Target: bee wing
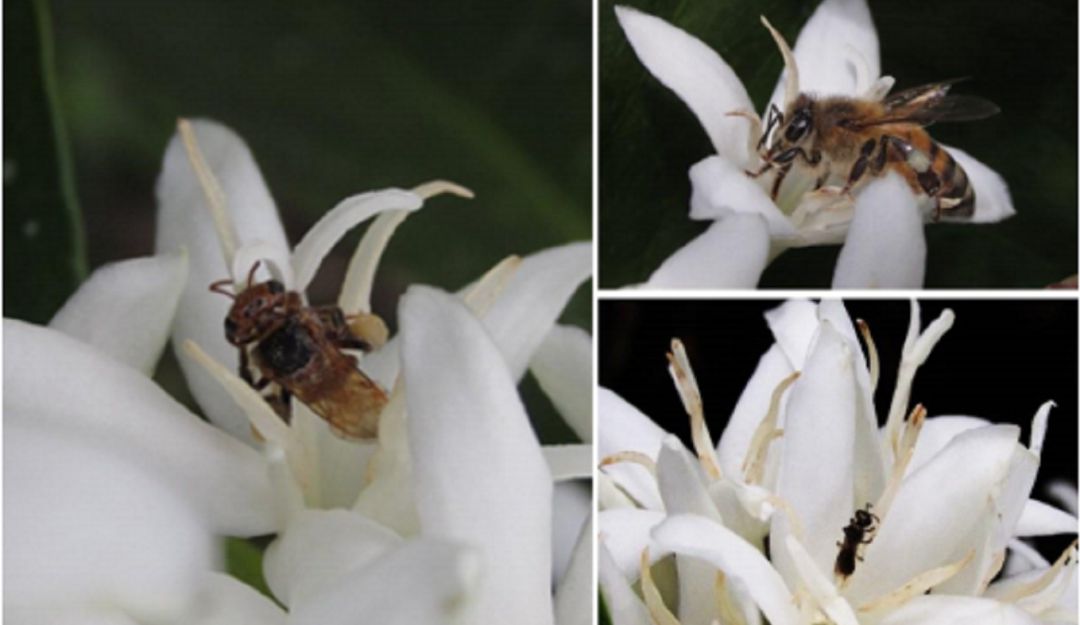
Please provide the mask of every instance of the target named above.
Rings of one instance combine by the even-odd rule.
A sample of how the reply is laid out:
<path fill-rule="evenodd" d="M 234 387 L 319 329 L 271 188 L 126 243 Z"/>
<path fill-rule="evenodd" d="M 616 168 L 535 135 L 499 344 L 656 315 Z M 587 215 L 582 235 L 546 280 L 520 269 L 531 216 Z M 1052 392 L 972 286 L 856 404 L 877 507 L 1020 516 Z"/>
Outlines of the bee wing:
<path fill-rule="evenodd" d="M 888 97 L 884 102 L 884 112 L 882 116 L 873 119 L 859 121 L 857 127 L 868 127 L 878 125 L 904 123 L 927 125 L 937 121 L 971 121 L 985 118 L 1000 112 L 1000 108 L 988 100 L 971 96 L 949 96 L 948 92 L 952 85 L 964 79 L 960 78 L 921 86 L 902 91 Z"/>
<path fill-rule="evenodd" d="M 370 378 L 358 370 L 350 368 L 335 388 L 326 390 L 317 397 L 305 402 L 313 411 L 328 422 L 334 434 L 342 438 L 356 441 L 371 440 L 377 436 L 380 415 L 388 400 L 386 393 Z"/>

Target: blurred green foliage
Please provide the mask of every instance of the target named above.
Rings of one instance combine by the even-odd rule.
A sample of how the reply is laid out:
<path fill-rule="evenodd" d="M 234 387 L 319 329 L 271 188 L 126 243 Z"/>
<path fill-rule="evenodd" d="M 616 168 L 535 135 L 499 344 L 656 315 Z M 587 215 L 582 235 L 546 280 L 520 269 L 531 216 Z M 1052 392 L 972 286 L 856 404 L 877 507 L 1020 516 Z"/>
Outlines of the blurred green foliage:
<path fill-rule="evenodd" d="M 47 6 L 44 1 L 14 0 L 4 5 L 4 160 L 3 164 L 5 253 L 4 278 L 4 315 L 40 323 L 48 321 L 85 274 L 86 266 L 79 211 L 73 188 L 63 122 L 56 105 L 52 36 Z"/>
<path fill-rule="evenodd" d="M 1021 6 L 1006 0 L 956 0 L 946 3 L 875 0 L 869 3 L 879 35 L 883 73 L 896 77 L 898 89 L 960 76 L 971 76 L 957 91 L 990 99 L 1003 109 L 1000 115 L 976 123 L 935 125 L 932 135 L 944 143 L 960 147 L 998 171 L 1008 183 L 1018 215 L 1003 223 L 978 226 L 939 224 L 928 227 L 927 287 L 1043 287 L 1077 272 L 1077 127 L 1076 2 L 1035 0 Z M 668 256 L 706 229 L 708 222 L 690 222 L 688 168 L 714 151 L 697 119 L 677 97 L 650 75 L 636 58 L 614 16 L 614 0 L 600 0 L 599 174 L 600 222 L 599 243 L 600 285 L 609 288 L 642 281 Z M 666 19 L 713 47 L 741 78 L 759 111 L 763 109 L 782 68 L 782 59 L 758 18 L 765 14 L 791 43 L 818 3 L 799 0 L 742 0 L 666 2 L 662 0 L 625 0 L 628 4 Z M 839 246 L 789 250 L 768 268 L 761 281 L 764 287 L 828 287 Z"/>
<path fill-rule="evenodd" d="M 252 147 L 293 242 L 339 200 L 356 192 L 446 178 L 474 189 L 477 199 L 436 198 L 399 228 L 380 267 L 373 307 L 394 329 L 397 299 L 412 282 L 459 289 L 505 257 L 591 237 L 591 6 L 579 0 L 514 5 L 491 0 L 450 3 L 404 2 L 311 2 L 124 0 L 52 0 L 60 110 L 67 118 L 85 223 L 90 267 L 153 252 L 155 202 L 154 187 L 164 149 L 179 117 L 209 117 L 233 127 Z M 78 283 L 72 278 L 50 281 L 43 276 L 59 274 L 45 263 L 80 250 L 69 240 L 50 240 L 42 250 L 14 257 L 20 229 L 11 225 L 11 200 L 5 230 L 8 267 L 56 290 L 35 320 L 45 321 Z M 332 301 L 360 231 L 334 249 L 309 292 L 314 303 Z M 525 382 L 523 392 L 545 440 L 573 438 L 532 380 Z M 588 286 L 577 293 L 562 321 L 591 327 L 591 307 Z M 32 43 L 5 58 L 23 77 L 39 75 Z M 173 357 L 164 358 L 158 380 L 190 405 Z M 8 313 L 28 297 L 14 280 L 6 280 Z M 51 136 L 40 128 L 23 125 L 43 145 Z M 14 123 L 8 110 L 4 129 Z"/>

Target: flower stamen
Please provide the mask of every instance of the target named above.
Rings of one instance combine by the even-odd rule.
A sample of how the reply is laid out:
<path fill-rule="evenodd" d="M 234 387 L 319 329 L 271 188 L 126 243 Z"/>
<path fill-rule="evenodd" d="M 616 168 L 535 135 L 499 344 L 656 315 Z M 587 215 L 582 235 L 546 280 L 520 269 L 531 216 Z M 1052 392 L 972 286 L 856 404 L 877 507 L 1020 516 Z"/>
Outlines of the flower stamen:
<path fill-rule="evenodd" d="M 917 404 L 913 409 L 906 423 L 904 431 L 894 458 L 893 467 L 885 488 L 874 507 L 879 519 L 883 519 L 888 513 L 892 503 L 902 483 L 909 464 L 914 454 L 918 436 L 925 421 L 927 411 L 921 404 Z"/>
<path fill-rule="evenodd" d="M 200 147 L 190 122 L 184 118 L 180 118 L 176 125 L 190 163 L 201 187 L 217 233 L 226 265 L 232 268 L 234 255 L 237 248 L 237 240 L 232 223 L 227 211 L 227 198 L 216 177 L 210 168 Z"/>
<path fill-rule="evenodd" d="M 920 334 L 920 311 L 918 302 L 911 300 L 911 315 L 907 334 L 904 345 L 896 383 L 885 427 L 885 435 L 882 443 L 885 447 L 884 451 L 891 451 L 894 458 L 898 452 L 900 423 L 905 412 L 914 378 L 918 369 L 928 358 L 932 350 L 943 336 L 952 326 L 955 316 L 951 309 L 947 309 Z"/>
<path fill-rule="evenodd" d="M 869 364 L 870 392 L 871 398 L 875 394 L 880 375 L 880 362 L 879 355 L 868 324 L 863 319 L 857 319 L 856 324 L 866 346 Z"/>
<path fill-rule="evenodd" d="M 640 573 L 642 594 L 653 621 L 656 625 L 680 625 L 678 620 L 664 603 L 659 591 L 652 577 L 648 546 L 642 552 L 640 562 Z"/>
<path fill-rule="evenodd" d="M 698 457 L 707 475 L 714 480 L 720 480 L 722 475 L 712 442 L 711 436 L 704 418 L 701 394 L 683 345 L 679 339 L 672 339 L 671 350 L 667 355 L 669 362 L 669 371 L 674 381 L 685 409 L 690 417 L 693 444 Z"/>
<path fill-rule="evenodd" d="M 714 585 L 714 592 L 716 600 L 716 607 L 719 618 L 719 622 L 725 625 L 746 625 L 746 621 L 743 614 L 732 597 L 726 580 L 726 576 L 723 571 L 717 570 Z"/>
<path fill-rule="evenodd" d="M 906 603 L 913 598 L 922 595 L 934 587 L 941 584 L 954 576 L 972 562 L 976 554 L 975 550 L 971 548 L 962 559 L 947 565 L 934 568 L 919 574 L 898 588 L 859 607 L 858 611 L 862 613 L 894 610 Z"/>
<path fill-rule="evenodd" d="M 788 108 L 795 100 L 799 93 L 799 77 L 798 68 L 792 51 L 785 39 L 771 24 L 764 16 L 761 16 L 761 22 L 769 31 L 777 45 L 784 61 L 787 72 L 785 90 L 784 109 Z"/>
<path fill-rule="evenodd" d="M 644 467 L 655 477 L 657 473 L 656 464 L 654 460 L 644 453 L 635 451 L 621 451 L 604 457 L 598 464 L 598 468 L 620 463 L 630 463 L 637 464 Z"/>
<path fill-rule="evenodd" d="M 776 427 L 782 395 L 800 376 L 800 372 L 794 372 L 779 383 L 773 391 L 767 413 L 753 434 L 747 455 L 742 466 L 745 480 L 747 484 L 759 484 L 763 478 L 769 443 L 783 435 L 783 430 Z"/>

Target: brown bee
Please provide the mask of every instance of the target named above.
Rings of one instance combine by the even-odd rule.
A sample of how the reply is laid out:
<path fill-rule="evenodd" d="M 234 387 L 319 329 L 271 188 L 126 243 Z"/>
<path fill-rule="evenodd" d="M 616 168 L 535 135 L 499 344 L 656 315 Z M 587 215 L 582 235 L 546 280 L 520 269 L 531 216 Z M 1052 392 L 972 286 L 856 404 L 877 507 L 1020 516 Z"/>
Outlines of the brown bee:
<path fill-rule="evenodd" d="M 835 543 L 840 550 L 836 558 L 834 570 L 837 576 L 845 578 L 852 574 L 856 565 L 856 560 L 861 561 L 863 557 L 858 553 L 860 547 L 871 542 L 877 529 L 878 517 L 870 511 L 871 504 L 867 503 L 864 509 L 856 510 L 848 525 L 843 528 L 844 539 Z"/>
<path fill-rule="evenodd" d="M 290 419 L 289 400 L 293 395 L 330 424 L 331 430 L 340 437 L 352 440 L 367 440 L 377 436 L 379 416 L 388 399 L 386 394 L 377 384 L 358 369 L 356 357 L 340 351 L 345 348 L 369 351 L 371 346 L 352 332 L 341 309 L 336 306 L 306 307 L 298 292 L 286 291 L 281 282 L 273 280 L 252 284 L 257 263 L 249 273 L 248 287 L 235 295 L 223 289 L 232 281 L 227 279 L 210 284 L 210 290 L 235 299 L 224 322 L 226 340 L 240 350 L 240 376 L 259 392 L 272 386 L 268 401 L 285 421 Z"/>
<path fill-rule="evenodd" d="M 762 155 L 765 162 L 759 171 L 746 173 L 756 178 L 774 167 L 778 170 L 772 189 L 772 198 L 776 198 L 785 176 L 798 159 L 818 174 L 816 189 L 831 179 L 846 181 L 840 193 L 847 193 L 869 173 L 878 177 L 888 170 L 899 172 L 917 194 L 924 194 L 936 200 L 935 220 L 969 218 L 974 212 L 974 192 L 962 167 L 930 137 L 924 127 L 936 121 L 969 121 L 985 118 L 1001 111 L 994 103 L 975 97 L 946 95 L 956 79 L 922 86 L 899 92 L 881 101 L 843 97 L 816 98 L 800 93 L 783 114 L 774 104 L 770 109 L 765 129 L 758 144 L 759 152 L 773 133 L 772 143 Z"/>

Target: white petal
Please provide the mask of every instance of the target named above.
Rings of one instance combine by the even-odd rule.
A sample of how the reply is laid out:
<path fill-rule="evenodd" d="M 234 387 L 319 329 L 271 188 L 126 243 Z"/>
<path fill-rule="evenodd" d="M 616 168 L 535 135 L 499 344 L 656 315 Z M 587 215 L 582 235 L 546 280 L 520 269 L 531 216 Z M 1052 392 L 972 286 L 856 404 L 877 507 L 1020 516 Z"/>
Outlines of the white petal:
<path fill-rule="evenodd" d="M 659 268 L 653 272 L 645 286 L 649 288 L 665 289 L 684 288 L 755 288 L 768 261 L 769 247 L 769 233 L 765 219 L 756 215 L 735 215 L 715 222 L 702 234 L 681 248 L 663 262 Z"/>
<path fill-rule="evenodd" d="M 1014 534 L 1022 537 L 1077 533 L 1078 527 L 1078 519 L 1069 513 L 1037 500 L 1029 499 L 1024 506 L 1022 514 L 1015 529 Z"/>
<path fill-rule="evenodd" d="M 801 92 L 820 96 L 833 95 L 858 96 L 867 91 L 880 76 L 880 63 L 878 39 L 866 0 L 824 0 L 800 31 L 793 50 L 798 68 Z M 784 99 L 785 70 L 781 75 L 770 101 L 779 105 Z"/>
<path fill-rule="evenodd" d="M 551 624 L 553 618 L 550 594 L 552 489 L 551 475 L 516 390 L 516 384 L 499 351 L 478 320 L 454 296 L 428 288 L 412 287 L 403 298 L 401 309 L 403 367 L 408 408 L 408 425 L 417 507 L 424 535 L 459 540 L 479 550 L 486 572 L 478 592 L 476 608 L 479 622 L 496 623 L 512 613 L 519 623 Z"/>
<path fill-rule="evenodd" d="M 564 444 L 562 445 L 544 445 L 542 450 L 551 472 L 552 478 L 556 481 L 563 481 L 591 477 L 593 469 L 593 450 L 591 444 Z"/>
<path fill-rule="evenodd" d="M 5 605 L 3 612 L 3 622 L 9 625 L 140 625 L 122 610 L 113 607 L 63 606 L 32 606 L 28 607 Z"/>
<path fill-rule="evenodd" d="M 191 414 L 141 373 L 97 353 L 92 347 L 53 330 L 11 320 L 4 320 L 4 410 L 83 435 L 113 441 L 131 461 L 156 473 L 193 501 L 218 532 L 231 535 L 257 535 L 273 531 L 277 525 L 267 467 L 259 453 Z M 70 392 L 57 392 L 57 389 L 74 389 Z"/>
<path fill-rule="evenodd" d="M 963 219 L 963 221 L 975 223 L 988 223 L 1000 221 L 1014 215 L 1015 211 L 1007 185 L 999 174 L 959 148 L 943 146 L 965 172 L 975 192 L 975 211 L 972 217 Z"/>
<path fill-rule="evenodd" d="M 748 177 L 743 167 L 725 158 L 718 156 L 711 156 L 691 166 L 689 173 L 692 189 L 690 218 L 698 220 L 715 220 L 741 213 L 757 214 L 764 218 L 769 228 L 770 235 L 775 238 L 794 237 L 797 233 L 792 223 L 780 210 L 759 184 Z"/>
<path fill-rule="evenodd" d="M 914 453 L 906 471 L 907 476 L 923 465 L 948 445 L 951 440 L 963 432 L 991 424 L 984 419 L 966 416 L 941 416 L 926 419 L 917 439 Z"/>
<path fill-rule="evenodd" d="M 592 413 L 592 337 L 585 331 L 574 326 L 554 325 L 541 343 L 529 364 L 530 369 L 541 388 L 550 399 L 564 419 L 583 442 L 591 441 L 593 424 Z"/>
<path fill-rule="evenodd" d="M 647 547 L 654 556 L 659 551 L 651 536 L 651 531 L 666 518 L 664 513 L 658 511 L 633 509 L 616 509 L 599 512 L 599 523 L 601 540 L 610 557 L 626 579 L 636 580 L 638 576 L 642 551 Z"/>
<path fill-rule="evenodd" d="M 554 584 L 559 584 L 566 573 L 584 525 L 589 522 L 593 507 L 591 485 L 583 481 L 556 483 L 553 495 L 552 556 L 552 580 Z"/>
<path fill-rule="evenodd" d="M 652 621 L 644 604 L 640 598 L 632 589 L 626 577 L 615 563 L 601 536 L 601 540 L 598 546 L 598 579 L 602 598 L 612 621 L 613 625 L 652 625 Z"/>
<path fill-rule="evenodd" d="M 616 15 L 639 59 L 654 76 L 675 93 L 689 106 L 703 126 L 718 154 L 743 165 L 748 160 L 747 149 L 750 126 L 746 119 L 726 115 L 734 111 L 752 111 L 753 105 L 744 87 L 734 72 L 713 50 L 696 38 L 658 18 L 629 7 L 616 6 Z"/>
<path fill-rule="evenodd" d="M 853 604 L 858 605 L 895 589 L 922 572 L 961 560 L 972 549 L 982 551 L 986 536 L 982 529 L 995 515 L 997 493 L 1006 479 L 1020 430 L 1015 426 L 996 425 L 970 430 L 957 436 L 938 454 L 903 482 L 872 543 L 866 546 L 865 557 L 849 580 L 846 595 Z M 840 523 L 833 529 L 838 539 L 844 523 Z"/>
<path fill-rule="evenodd" d="M 5 607 L 115 605 L 139 620 L 154 621 L 178 616 L 197 591 L 200 573 L 216 565 L 214 540 L 197 511 L 150 468 L 121 457 L 118 441 L 100 437 L 91 438 L 4 406 L 4 531 Z"/>
<path fill-rule="evenodd" d="M 366 472 L 374 477 L 362 490 L 353 507 L 355 511 L 392 529 L 404 537 L 417 534 L 420 529 L 414 500 L 413 471 L 408 436 L 404 393 L 395 392 L 381 414 L 377 449 Z"/>
<path fill-rule="evenodd" d="M 343 510 L 307 510 L 299 514 L 266 550 L 263 563 L 265 578 L 274 595 L 285 605 L 289 606 L 308 601 L 320 591 L 348 573 L 366 566 L 388 551 L 402 545 L 402 539 L 391 531 L 359 514 Z"/>
<path fill-rule="evenodd" d="M 203 586 L 196 602 L 180 622 L 186 625 L 286 625 L 286 613 L 270 599 L 253 588 L 226 574 L 220 573 L 207 573 L 203 581 Z"/>
<path fill-rule="evenodd" d="M 418 623 L 454 623 L 459 622 L 494 623 L 499 621 L 477 621 L 464 618 L 473 606 L 474 592 L 480 575 L 492 573 L 482 569 L 482 563 L 476 554 L 458 545 L 430 539 L 418 539 L 388 553 L 368 566 L 356 570 L 323 587 L 320 592 L 291 607 L 289 625 L 342 625 L 360 623 L 377 623 L 381 625 L 412 625 Z"/>
<path fill-rule="evenodd" d="M 890 174 L 884 178 L 872 181 L 856 197 L 854 216 L 844 245 L 839 256 L 832 284 L 833 288 L 921 288 L 924 279 L 926 250 L 922 218 L 910 188 L 898 175 Z"/>
<path fill-rule="evenodd" d="M 783 351 L 793 370 L 801 370 L 809 353 L 811 342 L 819 327 L 818 304 L 804 299 L 792 299 L 765 313 L 765 319 L 778 345 Z"/>
<path fill-rule="evenodd" d="M 356 225 L 382 212 L 403 210 L 410 211 L 419 209 L 423 204 L 422 198 L 412 192 L 399 189 L 387 189 L 354 195 L 340 202 L 311 227 L 294 249 L 292 257 L 292 263 L 296 280 L 295 289 L 302 292 L 306 290 L 324 258 L 338 241 Z"/>
<path fill-rule="evenodd" d="M 215 359 L 233 369 L 237 367 L 238 351 L 226 342 L 222 325 L 230 304 L 229 298 L 207 291 L 213 281 L 230 277 L 231 269 L 225 263 L 210 213 L 179 136 L 173 135 L 166 152 L 162 172 L 157 181 L 158 212 L 155 251 L 159 253 L 187 249 L 189 256 L 189 278 L 178 307 L 173 330 L 173 345 L 177 350 L 188 338 L 199 344 Z M 236 134 L 216 122 L 195 119 L 191 123 L 209 165 L 221 183 L 240 244 L 262 241 L 278 249 L 287 258 L 288 246 L 275 205 L 248 148 Z M 249 423 L 242 411 L 215 380 L 197 364 L 181 355 L 179 360 L 190 389 L 209 419 L 243 440 L 252 440 Z"/>
<path fill-rule="evenodd" d="M 784 426 L 784 440 L 777 494 L 788 502 L 798 516 L 805 535 L 797 536 L 822 571 L 831 572 L 836 555 L 835 541 L 840 528 L 844 527 L 852 511 L 865 502 L 854 502 L 855 448 L 857 417 L 853 350 L 829 322 L 822 322 L 801 376 L 791 389 Z M 772 540 L 784 540 L 788 532 L 797 531 L 787 514 L 776 514 L 772 520 Z M 798 578 L 786 550 L 776 550 L 772 556 L 778 569 L 788 581 Z"/>
<path fill-rule="evenodd" d="M 83 341 L 124 363 L 151 376 L 168 338 L 176 307 L 187 278 L 187 256 L 182 252 L 113 263 L 98 268 L 56 314 L 50 322 L 51 327 Z"/>
<path fill-rule="evenodd" d="M 592 517 L 581 528 L 579 539 L 575 545 L 568 570 L 558 585 L 555 595 L 555 625 L 589 625 L 593 622 L 596 611 L 592 601 L 595 594 L 592 571 L 592 556 L 594 540 Z"/>
<path fill-rule="evenodd" d="M 891 613 L 882 621 L 880 625 L 1038 625 L 1040 621 L 1022 610 L 1007 604 L 983 598 L 937 595 L 932 594 L 915 598 Z"/>
<path fill-rule="evenodd" d="M 293 400 L 291 408 L 291 429 L 313 465 L 310 478 L 311 483 L 305 485 L 310 505 L 323 508 L 348 508 L 354 505 L 361 490 L 369 483 L 367 472 L 377 448 L 376 442 L 346 440 L 334 434 L 324 420 L 303 403 Z"/>
<path fill-rule="evenodd" d="M 794 625 L 801 622 L 793 604 L 793 598 L 779 574 L 759 551 L 730 530 L 710 520 L 693 515 L 676 515 L 669 518 L 653 531 L 653 536 L 659 546 L 666 550 L 695 557 L 708 562 L 745 586 L 749 595 L 773 625 Z"/>
<path fill-rule="evenodd" d="M 657 456 L 666 433 L 646 416 L 616 394 L 606 388 L 598 388 L 598 455 L 601 459 L 620 452 L 628 451 L 639 452 L 655 460 Z M 655 477 L 644 467 L 637 464 L 622 462 L 605 466 L 603 471 L 641 505 L 650 509 L 659 510 L 663 509 Z"/>
<path fill-rule="evenodd" d="M 704 516 L 718 522 L 722 522 L 719 514 L 706 488 L 701 466 L 680 441 L 674 435 L 668 435 L 665 439 L 657 461 L 657 471 L 658 483 L 667 514 L 691 513 Z"/>
<path fill-rule="evenodd" d="M 592 271 L 592 248 L 590 243 L 573 243 L 544 250 L 525 257 L 505 288 L 483 318 L 483 322 L 505 359 L 515 380 L 520 380 L 534 354 L 550 331 L 572 295 Z"/>

